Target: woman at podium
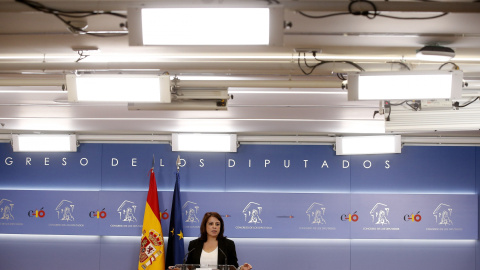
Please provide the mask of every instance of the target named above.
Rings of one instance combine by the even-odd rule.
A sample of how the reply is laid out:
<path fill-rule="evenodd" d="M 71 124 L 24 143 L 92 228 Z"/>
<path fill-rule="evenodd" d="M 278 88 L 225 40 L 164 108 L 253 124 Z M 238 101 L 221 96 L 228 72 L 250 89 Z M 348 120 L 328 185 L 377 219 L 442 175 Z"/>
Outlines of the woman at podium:
<path fill-rule="evenodd" d="M 222 265 L 232 265 L 239 270 L 248 270 L 253 269 L 251 265 L 247 263 L 244 264 L 239 267 L 234 241 L 227 239 L 224 235 L 224 222 L 221 216 L 216 212 L 206 212 L 200 225 L 200 237 L 190 242 L 188 248 L 188 256 L 186 264 L 199 264 L 201 267 L 210 268 Z"/>

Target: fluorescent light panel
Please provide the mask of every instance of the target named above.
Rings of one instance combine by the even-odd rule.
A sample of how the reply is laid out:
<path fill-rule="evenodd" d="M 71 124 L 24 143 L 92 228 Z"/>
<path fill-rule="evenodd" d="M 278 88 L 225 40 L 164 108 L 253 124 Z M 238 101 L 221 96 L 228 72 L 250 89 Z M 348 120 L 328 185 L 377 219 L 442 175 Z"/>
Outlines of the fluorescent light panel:
<path fill-rule="evenodd" d="M 121 74 L 89 74 L 87 75 L 67 75 L 66 79 L 69 101 L 74 102 L 82 101 L 89 102 L 148 102 L 171 103 L 170 84 L 170 75 L 143 75 Z"/>
<path fill-rule="evenodd" d="M 283 45 L 283 9 L 279 8 L 147 8 L 143 9 L 131 8 L 128 12 L 130 45 Z"/>
<path fill-rule="evenodd" d="M 370 72 L 348 73 L 348 100 L 352 101 L 361 100 L 403 100 L 426 99 L 461 99 L 463 72 L 457 70 L 455 71 L 422 71 L 418 72 L 414 71 L 402 72 Z"/>
<path fill-rule="evenodd" d="M 12 134 L 12 144 L 14 152 L 77 152 L 77 144 L 76 135 L 64 134 Z"/>
<path fill-rule="evenodd" d="M 237 138 L 236 134 L 213 134 L 181 133 L 173 133 L 172 136 L 172 150 L 175 151 L 198 152 L 237 152 Z"/>
<path fill-rule="evenodd" d="M 383 135 L 381 136 L 360 136 L 340 137 L 336 137 L 336 155 L 355 155 L 378 154 L 401 153 L 401 135 Z"/>

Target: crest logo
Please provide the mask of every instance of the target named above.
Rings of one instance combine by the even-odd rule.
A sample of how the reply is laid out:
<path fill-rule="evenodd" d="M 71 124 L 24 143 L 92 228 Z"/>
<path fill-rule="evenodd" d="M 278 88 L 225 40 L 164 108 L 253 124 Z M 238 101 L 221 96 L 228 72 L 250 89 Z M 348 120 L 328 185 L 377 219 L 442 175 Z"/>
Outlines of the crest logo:
<path fill-rule="evenodd" d="M 381 224 L 382 226 L 388 224 L 390 224 L 390 221 L 386 218 L 388 217 L 390 208 L 385 204 L 379 203 L 377 203 L 372 209 L 370 212 L 371 217 L 374 224 Z"/>
<path fill-rule="evenodd" d="M 119 207 L 117 210 L 118 214 L 119 212 L 120 219 L 121 221 L 130 222 L 136 222 L 137 220 L 135 216 L 135 212 L 137 207 L 135 203 L 127 200 L 125 200 Z"/>
<path fill-rule="evenodd" d="M 306 213 L 309 219 L 309 223 L 310 222 L 313 224 L 318 224 L 318 225 L 327 223 L 325 219 L 324 218 L 326 209 L 324 205 L 319 203 L 314 202 L 307 210 Z"/>
<path fill-rule="evenodd" d="M 14 217 L 12 213 L 14 205 L 14 203 L 10 200 L 6 199 L 2 199 L 0 202 L 0 213 L 1 217 L 0 219 L 5 220 L 14 220 Z"/>
<path fill-rule="evenodd" d="M 158 256 L 162 255 L 162 250 L 159 248 L 164 244 L 159 236 L 159 233 L 152 229 L 148 234 L 144 230 L 141 243 L 139 258 L 140 263 L 142 264 L 142 268 L 145 269 L 154 261 L 155 261 Z"/>
<path fill-rule="evenodd" d="M 74 206 L 73 202 L 66 200 L 62 200 L 58 205 L 55 210 L 56 210 L 58 217 L 59 220 L 70 222 L 75 220 L 74 215 L 73 217 Z"/>
<path fill-rule="evenodd" d="M 445 226 L 449 225 L 453 225 L 453 222 L 451 218 L 452 216 L 453 208 L 449 205 L 442 203 L 441 202 L 434 211 L 433 214 L 435 218 L 438 225 L 445 225 Z"/>
<path fill-rule="evenodd" d="M 249 220 L 248 221 L 248 223 L 252 223 L 256 224 L 258 223 L 262 223 L 262 219 L 261 219 L 260 215 L 262 211 L 262 206 L 259 204 L 255 202 L 250 202 L 244 209 L 243 211 L 242 211 L 245 217 L 245 221 Z"/>
<path fill-rule="evenodd" d="M 183 213 L 186 218 L 185 222 L 190 223 L 198 223 L 199 221 L 198 217 L 195 215 L 198 213 L 199 207 L 196 202 L 187 201 L 182 207 L 182 209 Z"/>

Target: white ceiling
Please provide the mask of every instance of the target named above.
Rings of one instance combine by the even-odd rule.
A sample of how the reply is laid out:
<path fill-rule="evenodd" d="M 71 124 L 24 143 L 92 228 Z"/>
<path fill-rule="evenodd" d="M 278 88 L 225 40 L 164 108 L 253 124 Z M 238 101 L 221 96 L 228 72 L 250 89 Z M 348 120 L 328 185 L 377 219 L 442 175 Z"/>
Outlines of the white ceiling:
<path fill-rule="evenodd" d="M 344 74 L 358 70 L 352 63 L 367 71 L 404 70 L 408 67 L 412 70 L 450 70 L 457 65 L 464 73 L 464 78 L 470 85 L 463 91 L 469 95 L 460 104 L 476 97 L 480 86 L 480 1 L 371 1 L 381 13 L 373 19 L 349 14 L 316 19 L 304 17 L 299 11 L 315 16 L 347 12 L 350 1 L 239 1 L 217 0 L 185 1 L 59 1 L 40 1 L 46 7 L 70 11 L 110 11 L 126 15 L 127 7 L 152 6 L 275 6 L 280 4 L 284 9 L 284 20 L 293 27 L 284 29 L 284 45 L 275 47 L 263 46 L 240 47 L 236 46 L 173 46 L 133 47 L 128 44 L 127 30 L 121 27 L 128 19 L 105 15 L 86 17 L 89 32 L 119 31 L 125 35 L 117 37 L 100 37 L 84 34 L 73 34 L 56 16 L 37 11 L 19 2 L 0 0 L 0 133 L 65 132 L 81 134 L 129 134 L 133 135 L 168 134 L 175 132 L 229 132 L 241 135 L 315 135 L 320 136 L 385 133 L 385 116 L 373 113 L 379 109 L 379 102 L 349 102 L 337 73 Z M 67 92 L 62 89 L 64 75 L 75 72 L 168 73 L 179 78 L 180 82 L 190 80 L 223 80 L 234 98 L 229 100 L 227 111 L 163 111 L 157 110 L 129 111 L 126 104 L 67 103 Z M 480 125 L 473 122 L 453 127 L 424 124 L 407 132 L 393 131 L 410 136 L 477 136 Z M 457 52 L 452 64 L 419 61 L 415 57 L 416 50 L 433 43 L 453 48 Z M 298 49 L 318 51 L 315 61 L 310 53 L 306 54 L 309 65 L 317 64 L 319 60 L 329 62 L 320 65 L 308 75 L 303 74 L 298 64 L 299 60 L 307 74 L 311 71 L 303 63 L 303 54 L 297 54 Z M 266 88 L 254 82 L 243 88 L 244 83 L 261 80 L 284 81 L 279 87 Z M 403 20 L 383 17 L 383 15 L 402 17 L 429 17 L 439 15 L 443 12 L 449 12 L 444 16 L 434 19 Z M 81 61 L 76 50 L 93 48 L 99 48 Z M 454 122 L 466 116 L 437 114 L 440 120 L 445 117 Z M 317 81 L 320 88 L 304 88 L 303 81 Z M 476 114 L 478 100 L 470 106 L 461 109 Z M 364 2 L 354 7 L 371 10 L 372 6 Z M 396 110 L 410 111 L 404 105 Z"/>

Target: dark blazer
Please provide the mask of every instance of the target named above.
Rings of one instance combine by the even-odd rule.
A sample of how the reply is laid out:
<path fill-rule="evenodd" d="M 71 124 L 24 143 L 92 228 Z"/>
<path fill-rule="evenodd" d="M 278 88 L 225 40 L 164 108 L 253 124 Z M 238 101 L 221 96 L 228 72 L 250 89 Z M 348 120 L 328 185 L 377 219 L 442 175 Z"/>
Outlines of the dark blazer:
<path fill-rule="evenodd" d="M 235 245 L 234 241 L 229 239 L 226 238 L 218 240 L 218 248 L 222 250 L 227 257 L 227 265 L 233 265 L 238 269 L 238 261 L 236 253 Z M 196 239 L 189 242 L 188 251 L 189 253 L 185 264 L 200 264 L 200 259 L 203 247 L 204 242 L 199 238 Z M 225 265 L 225 257 L 223 253 L 218 249 L 218 257 L 217 261 L 218 265 Z"/>

